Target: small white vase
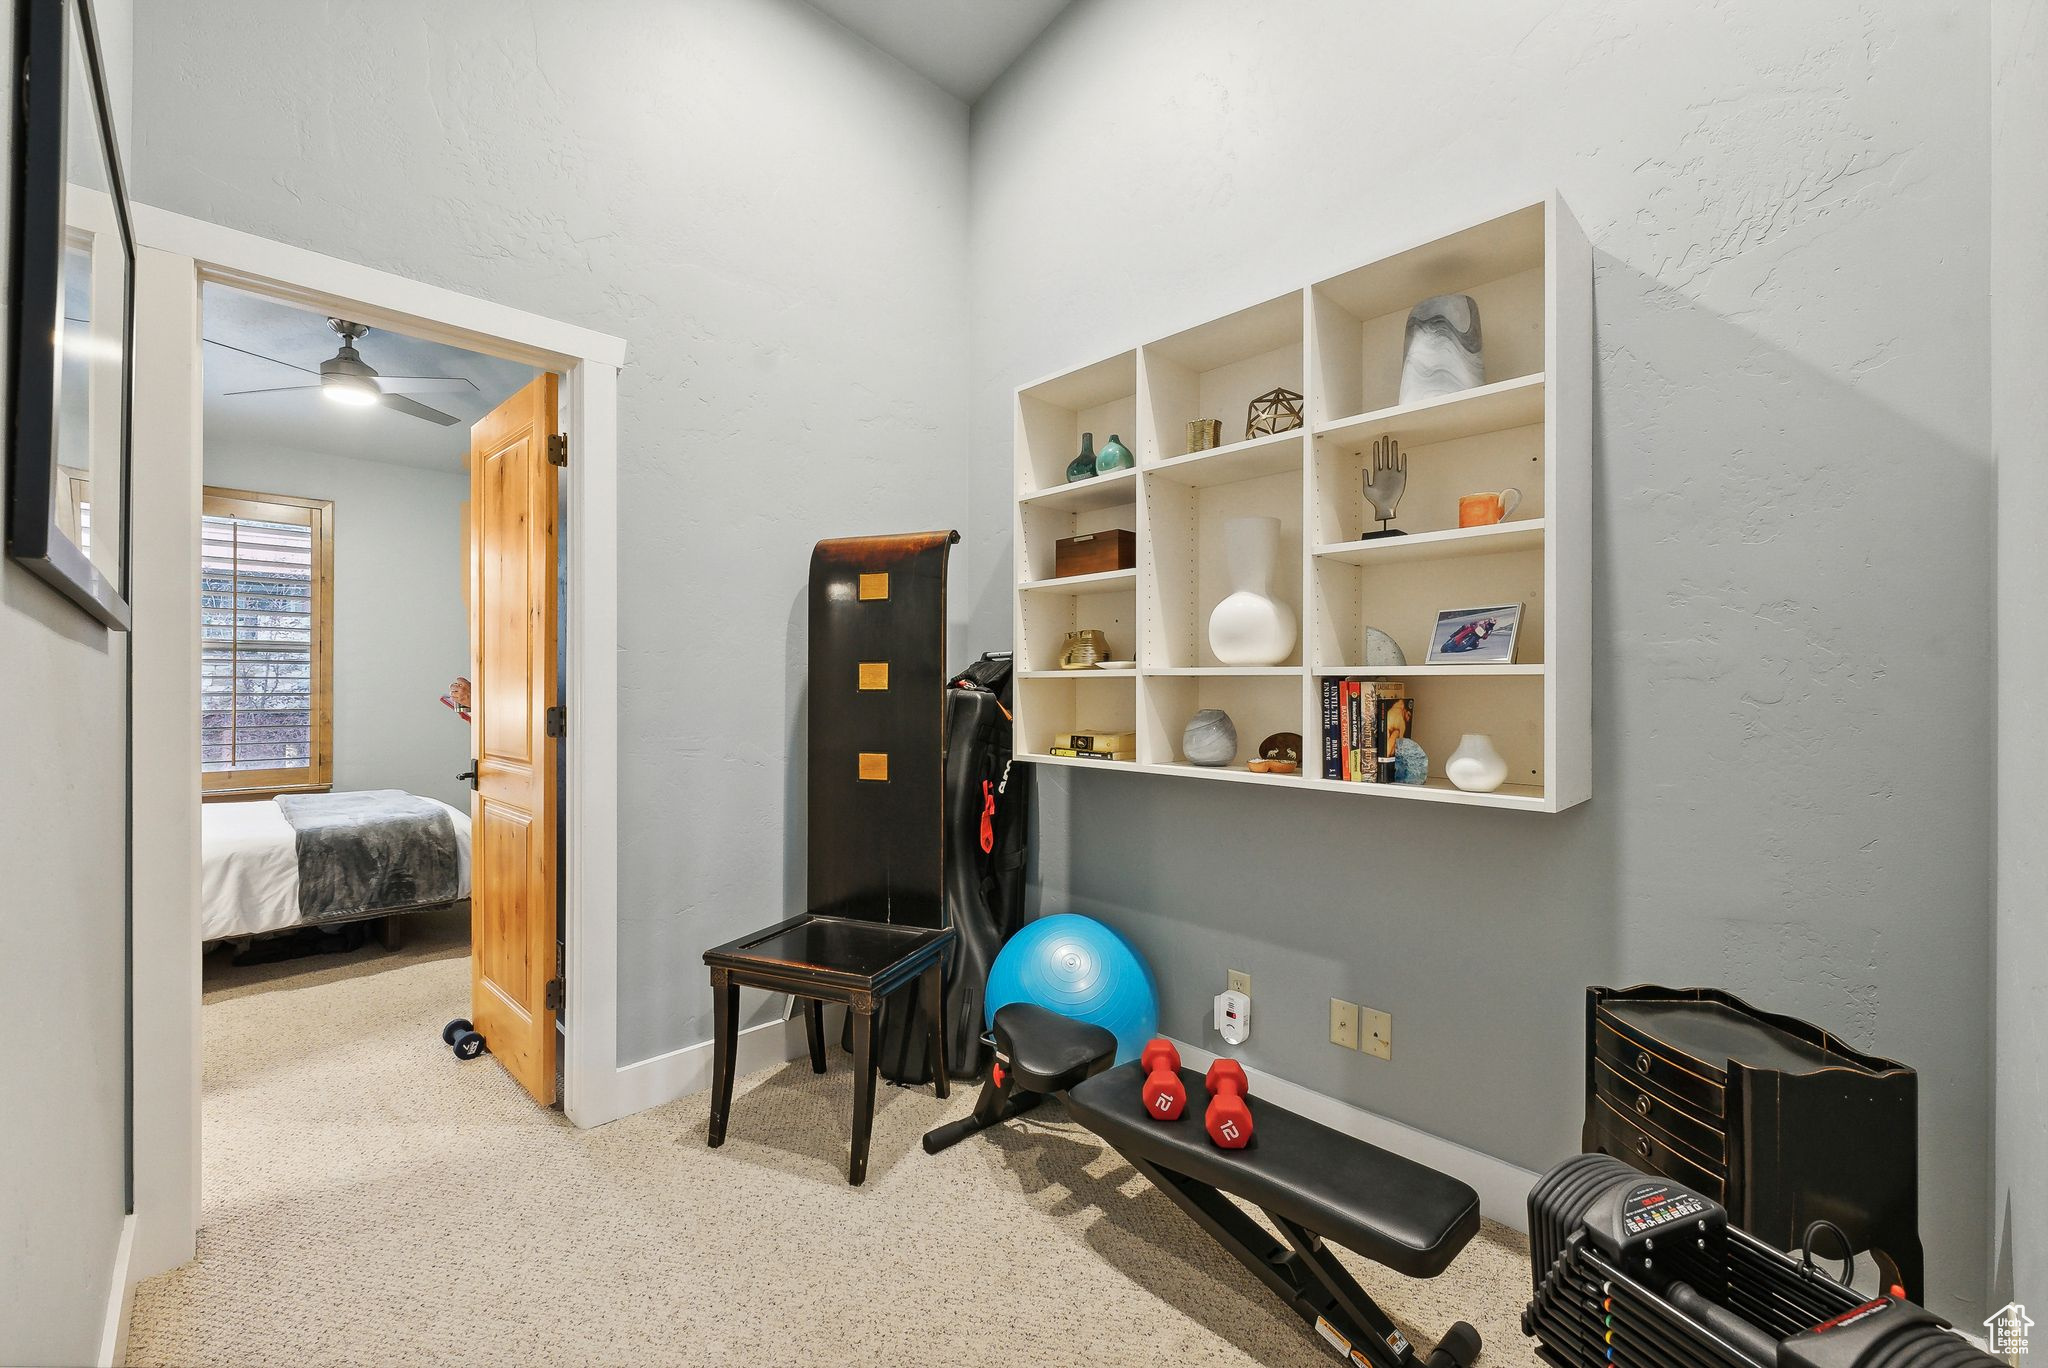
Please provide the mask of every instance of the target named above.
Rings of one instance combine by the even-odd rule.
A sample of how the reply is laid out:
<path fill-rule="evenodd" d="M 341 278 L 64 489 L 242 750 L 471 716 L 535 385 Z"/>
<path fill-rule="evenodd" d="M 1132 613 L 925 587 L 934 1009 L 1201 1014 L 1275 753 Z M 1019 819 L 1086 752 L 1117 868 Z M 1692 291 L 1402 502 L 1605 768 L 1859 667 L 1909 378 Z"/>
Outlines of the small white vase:
<path fill-rule="evenodd" d="M 1284 663 L 1297 641 L 1298 622 L 1294 611 L 1271 593 L 1280 535 L 1280 520 L 1268 516 L 1227 519 L 1223 532 L 1224 550 L 1232 592 L 1213 609 L 1208 628 L 1211 648 L 1218 661 L 1225 666 L 1264 666 Z"/>
<path fill-rule="evenodd" d="M 1446 776 L 1458 789 L 1474 792 L 1493 792 L 1503 784 L 1507 775 L 1507 764 L 1487 734 L 1464 734 L 1459 745 L 1445 763 L 1444 770 Z"/>

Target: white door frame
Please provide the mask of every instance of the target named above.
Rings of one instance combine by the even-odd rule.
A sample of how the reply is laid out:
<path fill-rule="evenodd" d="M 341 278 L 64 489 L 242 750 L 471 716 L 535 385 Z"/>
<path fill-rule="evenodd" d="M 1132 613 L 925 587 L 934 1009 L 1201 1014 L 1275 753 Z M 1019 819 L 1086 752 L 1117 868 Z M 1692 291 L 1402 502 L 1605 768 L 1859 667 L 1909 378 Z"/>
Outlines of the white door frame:
<path fill-rule="evenodd" d="M 137 702 L 132 720 L 135 824 L 132 1011 L 134 1050 L 133 1164 L 136 1235 L 129 1276 L 138 1280 L 182 1263 L 194 1255 L 199 1211 L 200 993 L 197 565 L 202 478 L 200 292 L 206 281 L 223 282 L 338 316 L 556 371 L 564 376 L 570 458 L 567 469 L 568 653 L 561 676 L 570 720 L 566 752 L 564 1085 L 564 1112 L 578 1126 L 601 1124 L 623 1114 L 616 1058 L 618 807 L 617 383 L 626 348 L 620 339 L 138 203 L 132 210 L 138 248 L 134 350 L 133 639 Z"/>

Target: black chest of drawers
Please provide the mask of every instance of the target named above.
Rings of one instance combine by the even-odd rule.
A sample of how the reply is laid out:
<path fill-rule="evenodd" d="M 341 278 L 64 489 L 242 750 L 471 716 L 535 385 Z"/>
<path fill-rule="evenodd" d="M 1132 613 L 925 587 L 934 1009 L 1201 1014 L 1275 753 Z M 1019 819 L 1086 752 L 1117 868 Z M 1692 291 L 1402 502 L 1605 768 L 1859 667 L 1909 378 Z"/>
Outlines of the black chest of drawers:
<path fill-rule="evenodd" d="M 1877 1254 L 1888 1283 L 1902 1284 L 1909 1299 L 1924 1300 L 1922 1253 L 1917 1230 L 1917 1074 L 1899 1062 L 1863 1054 L 1806 1021 L 1764 1012 L 1718 989 L 1643 986 L 1588 989 L 1584 1147 L 1675 1180 L 1722 1203 L 1734 1223 L 1783 1249 L 1796 1250 L 1811 1221 L 1831 1220 L 1858 1246 Z M 1836 1253 L 1832 1240 L 1821 1239 L 1816 1253 Z"/>

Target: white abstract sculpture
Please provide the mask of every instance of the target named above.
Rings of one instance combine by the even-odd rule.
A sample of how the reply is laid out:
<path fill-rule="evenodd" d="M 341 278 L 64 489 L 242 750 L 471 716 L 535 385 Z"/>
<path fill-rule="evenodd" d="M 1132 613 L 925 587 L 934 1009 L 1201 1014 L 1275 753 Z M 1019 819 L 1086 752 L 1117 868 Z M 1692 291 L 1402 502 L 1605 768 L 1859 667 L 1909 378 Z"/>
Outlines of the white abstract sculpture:
<path fill-rule="evenodd" d="M 1490 736 L 1483 734 L 1464 734 L 1459 745 L 1446 762 L 1444 768 L 1445 776 L 1459 789 L 1472 792 L 1491 792 L 1500 788 L 1507 777 L 1507 763 L 1495 747 Z"/>
<path fill-rule="evenodd" d="M 1278 553 L 1280 523 L 1276 517 L 1248 517 L 1228 519 L 1224 526 L 1224 551 L 1233 591 L 1214 608 L 1208 625 L 1210 646 L 1219 663 L 1230 666 L 1264 666 L 1284 663 L 1295 647 L 1299 623 L 1293 609 L 1272 595 L 1272 580 Z"/>

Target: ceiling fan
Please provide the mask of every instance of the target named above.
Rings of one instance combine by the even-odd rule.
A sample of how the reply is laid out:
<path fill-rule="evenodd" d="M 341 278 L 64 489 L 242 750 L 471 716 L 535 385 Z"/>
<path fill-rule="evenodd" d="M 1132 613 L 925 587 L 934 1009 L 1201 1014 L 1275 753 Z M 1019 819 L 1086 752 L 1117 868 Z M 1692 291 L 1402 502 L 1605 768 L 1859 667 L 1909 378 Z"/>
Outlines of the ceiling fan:
<path fill-rule="evenodd" d="M 315 382 L 227 392 L 227 397 L 314 389 L 333 402 L 353 406 L 380 406 L 444 426 L 459 423 L 459 418 L 406 397 L 410 394 L 474 391 L 477 387 L 467 378 L 446 376 L 402 377 L 381 375 L 362 359 L 354 343 L 370 330 L 364 325 L 330 316 L 327 323 L 342 341 L 336 355 L 322 362 L 317 371 L 209 338 L 209 343 L 318 376 Z"/>

